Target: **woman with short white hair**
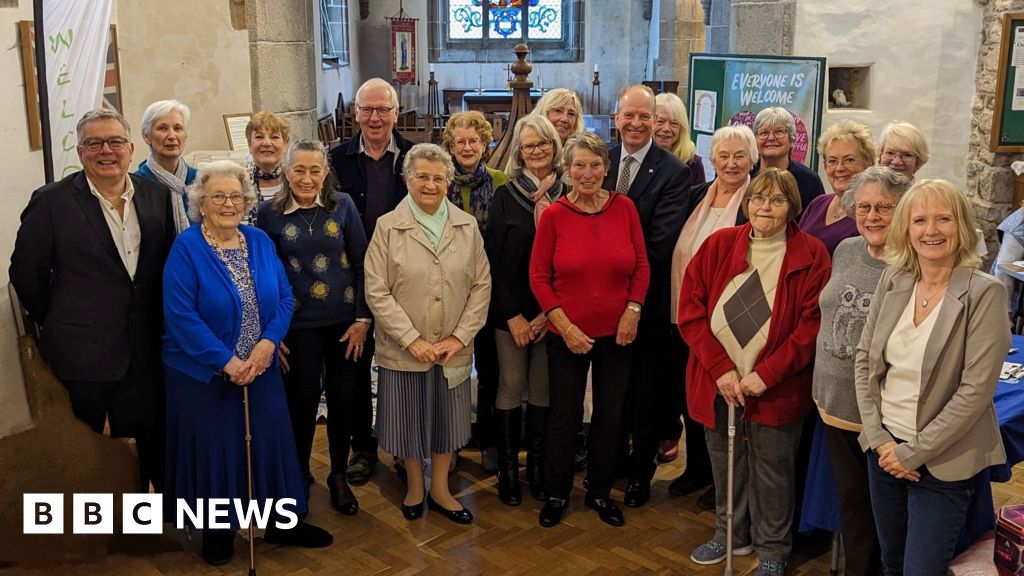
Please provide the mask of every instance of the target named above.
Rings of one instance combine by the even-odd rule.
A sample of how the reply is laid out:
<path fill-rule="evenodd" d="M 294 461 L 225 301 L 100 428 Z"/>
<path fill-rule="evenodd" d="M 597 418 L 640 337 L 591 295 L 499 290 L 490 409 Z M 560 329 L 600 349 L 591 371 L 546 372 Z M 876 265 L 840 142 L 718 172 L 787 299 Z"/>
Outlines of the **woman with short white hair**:
<path fill-rule="evenodd" d="M 181 158 L 187 138 L 187 131 L 190 118 L 190 110 L 186 105 L 176 100 L 162 100 L 151 103 L 144 111 L 141 122 L 141 131 L 144 139 L 150 150 L 150 156 L 140 164 L 137 170 L 137 175 L 162 183 L 170 189 L 175 220 L 176 232 L 180 233 L 192 224 L 186 216 L 187 208 L 186 187 L 192 184 L 197 174 L 196 168 L 190 166 Z"/>
<path fill-rule="evenodd" d="M 892 121 L 884 128 L 879 139 L 879 164 L 902 174 L 912 182 L 916 173 L 927 163 L 930 157 L 927 142 L 917 127 L 909 123 L 900 121 Z"/>

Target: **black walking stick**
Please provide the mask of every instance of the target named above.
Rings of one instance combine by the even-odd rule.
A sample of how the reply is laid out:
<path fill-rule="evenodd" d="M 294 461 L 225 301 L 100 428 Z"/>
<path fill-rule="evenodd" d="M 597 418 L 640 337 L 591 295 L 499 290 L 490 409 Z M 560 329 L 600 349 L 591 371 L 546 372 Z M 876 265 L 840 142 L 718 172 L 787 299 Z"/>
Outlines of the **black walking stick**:
<path fill-rule="evenodd" d="M 247 476 L 247 485 L 249 505 L 252 506 L 253 498 L 253 486 L 250 421 L 249 404 L 249 389 L 247 385 L 243 387 L 244 425 L 246 452 Z M 249 516 L 247 524 L 248 533 L 249 555 L 249 576 L 256 576 L 254 545 L 254 536 L 251 516 Z"/>

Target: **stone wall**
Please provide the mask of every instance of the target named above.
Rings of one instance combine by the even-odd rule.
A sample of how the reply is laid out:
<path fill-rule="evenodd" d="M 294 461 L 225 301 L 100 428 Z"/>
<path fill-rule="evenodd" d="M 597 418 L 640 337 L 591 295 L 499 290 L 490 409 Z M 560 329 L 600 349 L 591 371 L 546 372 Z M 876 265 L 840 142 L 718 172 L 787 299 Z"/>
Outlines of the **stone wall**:
<path fill-rule="evenodd" d="M 995 226 L 1016 208 L 1013 204 L 1014 175 L 1008 166 L 1014 161 L 1024 159 L 1024 154 L 991 153 L 989 147 L 994 107 L 1003 13 L 1024 11 L 1024 0 L 976 0 L 983 8 L 981 44 L 978 54 L 975 79 L 976 90 L 971 111 L 970 148 L 968 156 L 966 192 L 974 206 L 980 225 L 985 232 L 991 257 L 999 247 L 995 233 Z"/>

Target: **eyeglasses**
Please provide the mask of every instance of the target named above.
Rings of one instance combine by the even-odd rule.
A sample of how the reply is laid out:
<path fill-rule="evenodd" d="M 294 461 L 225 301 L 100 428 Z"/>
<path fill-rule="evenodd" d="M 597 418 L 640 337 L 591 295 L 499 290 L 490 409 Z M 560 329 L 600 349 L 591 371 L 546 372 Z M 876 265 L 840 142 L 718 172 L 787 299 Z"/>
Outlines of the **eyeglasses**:
<path fill-rule="evenodd" d="M 383 118 L 390 114 L 394 107 L 373 107 L 359 106 L 358 111 L 359 117 L 368 118 L 372 116 L 375 111 L 380 118 Z"/>
<path fill-rule="evenodd" d="M 660 116 L 656 116 L 655 121 L 655 125 L 659 128 L 669 125 L 673 128 L 677 130 L 681 128 L 681 123 L 677 121 L 664 117 Z"/>
<path fill-rule="evenodd" d="M 761 130 L 756 133 L 757 138 L 762 140 L 766 140 L 769 136 L 773 136 L 777 139 L 781 139 L 786 136 L 788 136 L 788 130 L 781 128 L 771 130 Z"/>
<path fill-rule="evenodd" d="M 235 194 L 227 195 L 220 193 L 206 196 L 214 205 L 222 206 L 229 201 L 235 205 L 240 205 L 245 203 L 245 197 L 241 194 Z"/>
<path fill-rule="evenodd" d="M 726 152 L 723 152 L 718 154 L 715 158 L 716 163 L 726 163 L 731 160 L 740 163 L 744 162 L 749 160 L 749 155 L 744 152 L 738 152 L 731 155 Z"/>
<path fill-rule="evenodd" d="M 426 173 L 418 173 L 414 175 L 414 179 L 421 185 L 426 185 L 432 182 L 435 186 L 444 187 L 447 185 L 447 179 L 445 176 L 437 175 L 433 175 Z"/>
<path fill-rule="evenodd" d="M 886 150 L 881 153 L 881 158 L 886 161 L 890 161 L 890 162 L 898 157 L 903 164 L 908 164 L 917 160 L 917 156 L 913 153 L 909 152 L 903 152 L 891 150 Z"/>
<path fill-rule="evenodd" d="M 478 138 L 472 138 L 470 139 L 462 139 L 454 141 L 453 144 L 454 148 L 477 147 L 482 143 L 482 140 Z"/>
<path fill-rule="evenodd" d="M 97 152 L 101 150 L 105 143 L 111 151 L 120 151 L 126 146 L 129 140 L 121 137 L 115 137 L 106 140 L 95 138 L 86 139 L 86 140 L 80 143 L 80 146 L 91 152 Z"/>
<path fill-rule="evenodd" d="M 827 168 L 837 168 L 841 162 L 843 168 L 852 169 L 862 164 L 862 159 L 851 157 L 847 157 L 842 159 L 830 158 L 826 159 L 825 164 Z"/>
<path fill-rule="evenodd" d="M 550 150 L 552 146 L 552 140 L 544 140 L 537 143 L 525 144 L 520 146 L 521 151 L 526 154 L 532 154 L 538 151 L 546 152 Z"/>
<path fill-rule="evenodd" d="M 858 203 L 856 206 L 856 213 L 859 215 L 869 215 L 872 209 L 873 209 L 880 215 L 884 216 L 890 214 L 894 209 L 896 205 L 886 202 L 873 204 L 863 203 Z"/>
<path fill-rule="evenodd" d="M 787 205 L 789 201 L 785 196 L 779 195 L 774 195 L 770 197 L 766 197 L 762 195 L 754 195 L 749 200 L 750 206 L 759 207 L 763 205 L 767 202 L 774 208 L 782 207 Z"/>

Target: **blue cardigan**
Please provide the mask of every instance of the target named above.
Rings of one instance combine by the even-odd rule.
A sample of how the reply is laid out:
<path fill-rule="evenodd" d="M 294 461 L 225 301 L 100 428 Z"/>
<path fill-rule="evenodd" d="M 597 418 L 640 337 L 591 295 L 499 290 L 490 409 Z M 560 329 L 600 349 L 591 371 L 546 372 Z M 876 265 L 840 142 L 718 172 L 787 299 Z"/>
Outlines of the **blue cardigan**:
<path fill-rule="evenodd" d="M 163 339 L 163 360 L 166 365 L 201 381 L 208 381 L 231 360 L 240 333 L 242 312 L 239 294 L 226 268 L 203 237 L 200 226 L 193 226 L 177 236 L 164 268 L 163 283 L 165 333 Z M 240 229 L 247 241 L 250 267 L 257 293 L 262 337 L 278 345 L 287 332 L 293 311 L 292 290 L 273 244 L 263 231 L 241 224 Z"/>

